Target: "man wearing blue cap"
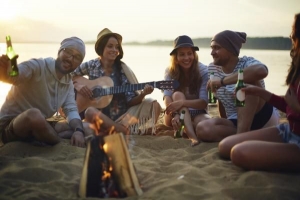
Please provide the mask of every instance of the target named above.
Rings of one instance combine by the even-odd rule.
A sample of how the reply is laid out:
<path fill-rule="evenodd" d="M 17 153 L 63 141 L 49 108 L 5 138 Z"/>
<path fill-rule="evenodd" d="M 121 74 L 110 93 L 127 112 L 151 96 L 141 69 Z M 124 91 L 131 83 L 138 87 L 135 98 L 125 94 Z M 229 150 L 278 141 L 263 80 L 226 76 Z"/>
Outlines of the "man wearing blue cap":
<path fill-rule="evenodd" d="M 213 62 L 208 67 L 209 72 L 214 72 L 214 76 L 218 77 L 216 80 L 208 82 L 208 87 L 213 89 L 216 92 L 219 104 L 219 109 L 221 118 L 213 118 L 199 123 L 197 128 L 198 135 L 202 141 L 217 142 L 228 136 L 235 134 L 258 129 L 275 125 L 279 123 L 279 117 L 277 112 L 272 105 L 268 104 L 264 100 L 254 96 L 247 96 L 245 102 L 245 107 L 241 107 L 237 108 L 235 105 L 235 87 L 238 77 L 238 70 L 243 68 L 244 80 L 245 84 L 250 84 L 265 88 L 264 78 L 268 75 L 268 68 L 262 63 L 252 57 L 242 56 L 244 57 L 239 57 L 239 55 L 242 44 L 246 42 L 246 33 L 233 31 L 229 30 L 225 30 L 215 35 L 211 41 L 211 54 L 213 58 Z"/>
<path fill-rule="evenodd" d="M 9 66 L 9 58 L 5 55 L 0 56 L 0 80 L 12 84 L 12 87 L 8 94 L 0 112 L 0 146 L 11 141 L 29 141 L 27 142 L 37 141 L 51 145 L 55 145 L 60 141 L 60 137 L 67 134 L 70 135 L 72 145 L 83 147 L 85 146 L 84 134 L 85 134 L 84 128 L 78 112 L 75 100 L 74 88 L 71 75 L 69 73 L 82 63 L 85 55 L 85 46 L 82 40 L 76 37 L 71 37 L 63 40 L 59 49 L 57 59 L 51 58 L 30 59 L 30 60 L 23 62 L 18 65 L 19 73 L 18 77 L 9 77 L 7 74 L 7 69 Z M 66 116 L 66 121 L 58 123 L 47 120 L 60 110 L 61 107 Z"/>

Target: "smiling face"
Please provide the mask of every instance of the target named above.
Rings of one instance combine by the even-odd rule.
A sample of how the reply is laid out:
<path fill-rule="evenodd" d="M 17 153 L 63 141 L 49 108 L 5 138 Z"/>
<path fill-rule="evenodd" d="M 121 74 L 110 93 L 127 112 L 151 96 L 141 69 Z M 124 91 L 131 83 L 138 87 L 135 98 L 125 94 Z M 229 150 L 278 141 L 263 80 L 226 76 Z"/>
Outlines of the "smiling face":
<path fill-rule="evenodd" d="M 189 69 L 192 65 L 195 58 L 194 51 L 191 47 L 182 47 L 177 49 L 176 57 L 179 65 L 184 69 Z"/>
<path fill-rule="evenodd" d="M 114 37 L 110 37 L 108 40 L 108 41 L 105 46 L 103 52 L 103 56 L 102 54 L 101 59 L 105 59 L 110 61 L 114 61 L 120 53 L 120 46 L 117 39 Z"/>
<path fill-rule="evenodd" d="M 217 43 L 218 42 L 212 41 L 211 44 L 211 54 L 213 58 L 213 63 L 216 65 L 221 66 L 225 66 L 228 62 L 230 60 L 230 56 L 233 55 L 224 48 Z"/>
<path fill-rule="evenodd" d="M 59 52 L 58 57 L 56 60 L 56 65 L 55 65 L 58 77 L 60 78 L 65 75 L 72 72 L 73 71 L 80 65 L 83 59 L 82 56 L 79 51 L 76 50 L 71 48 L 65 48 L 67 49 L 63 49 Z"/>

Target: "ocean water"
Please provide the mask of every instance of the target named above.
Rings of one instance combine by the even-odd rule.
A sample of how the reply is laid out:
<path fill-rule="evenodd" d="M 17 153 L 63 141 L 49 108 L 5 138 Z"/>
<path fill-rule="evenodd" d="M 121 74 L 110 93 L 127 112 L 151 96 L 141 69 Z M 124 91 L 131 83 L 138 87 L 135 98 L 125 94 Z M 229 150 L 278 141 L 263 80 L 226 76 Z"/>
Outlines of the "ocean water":
<path fill-rule="evenodd" d="M 169 53 L 171 52 L 172 48 L 171 46 L 146 46 L 138 45 L 134 46 L 130 45 L 123 45 L 124 54 L 123 61 L 132 68 L 140 83 L 146 82 L 163 80 L 165 67 L 167 67 L 170 61 Z M 280 95 L 284 95 L 287 88 L 284 84 L 288 69 L 291 59 L 289 55 L 289 51 L 283 50 L 257 50 L 241 49 L 240 56 L 246 55 L 247 56 L 251 56 L 266 64 L 269 70 L 269 74 L 265 81 L 267 90 Z M 14 43 L 13 46 L 15 50 L 19 55 L 18 63 L 32 58 L 49 57 L 56 57 L 59 46 L 59 44 L 47 43 Z M 209 64 L 212 60 L 210 53 L 210 48 L 200 48 L 198 53 L 200 61 L 205 64 Z M 92 44 L 86 44 L 86 54 L 84 62 L 97 57 L 97 55 Z M 5 97 L 10 88 L 10 85 L 0 82 L 0 107 L 5 100 Z M 162 94 L 159 89 L 155 89 L 153 93 L 147 96 L 156 99 L 164 108 Z M 5 44 L 0 43 L 0 53 L 4 54 L 6 49 Z"/>

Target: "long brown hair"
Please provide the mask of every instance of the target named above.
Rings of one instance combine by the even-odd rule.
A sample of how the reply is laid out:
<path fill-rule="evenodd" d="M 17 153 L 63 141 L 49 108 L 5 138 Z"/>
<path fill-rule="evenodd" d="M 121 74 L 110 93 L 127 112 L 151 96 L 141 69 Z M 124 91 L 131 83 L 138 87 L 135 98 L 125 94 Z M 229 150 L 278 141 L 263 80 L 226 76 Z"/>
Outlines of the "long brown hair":
<path fill-rule="evenodd" d="M 293 22 L 291 37 L 290 35 L 292 42 L 292 48 L 290 52 L 290 55 L 292 59 L 291 63 L 286 80 L 286 84 L 288 85 L 293 84 L 300 78 L 300 13 L 299 13 L 295 15 L 294 20 L 294 24 Z"/>
<path fill-rule="evenodd" d="M 121 62 L 121 60 L 123 57 L 124 52 L 123 54 L 122 44 L 121 41 L 117 40 L 119 39 L 113 35 L 108 35 L 104 37 L 99 43 L 96 51 L 98 55 L 103 56 L 104 49 L 106 45 L 108 42 L 109 38 L 113 37 L 118 41 L 119 47 L 119 55 L 116 57 L 115 62 L 119 65 Z"/>
<path fill-rule="evenodd" d="M 189 74 L 188 80 L 187 81 L 185 77 L 182 68 L 179 66 L 177 58 L 177 51 L 173 54 L 171 56 L 170 65 L 168 69 L 168 72 L 171 78 L 171 79 L 178 80 L 178 81 L 180 85 L 178 89 L 175 91 L 179 91 L 184 92 L 185 87 L 189 87 L 189 93 L 199 95 L 199 91 L 202 81 L 198 65 L 199 65 L 198 56 L 198 55 L 194 49 L 193 50 L 194 56 L 194 60 L 190 69 Z"/>

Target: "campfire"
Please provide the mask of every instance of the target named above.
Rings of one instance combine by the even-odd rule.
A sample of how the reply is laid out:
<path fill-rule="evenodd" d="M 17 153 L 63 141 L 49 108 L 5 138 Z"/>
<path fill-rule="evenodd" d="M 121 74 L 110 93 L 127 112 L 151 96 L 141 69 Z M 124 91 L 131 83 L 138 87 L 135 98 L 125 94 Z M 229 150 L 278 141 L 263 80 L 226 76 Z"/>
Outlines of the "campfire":
<path fill-rule="evenodd" d="M 107 135 L 99 132 L 102 122 L 99 118 L 94 124 L 96 135 L 88 139 L 82 174 L 80 182 L 79 193 L 78 193 L 80 197 L 90 197 L 107 198 L 111 197 L 116 198 L 122 198 L 135 195 L 141 195 L 142 193 L 133 165 L 131 161 L 127 146 L 122 133 L 117 133 L 114 131 L 114 127 L 111 127 Z"/>

